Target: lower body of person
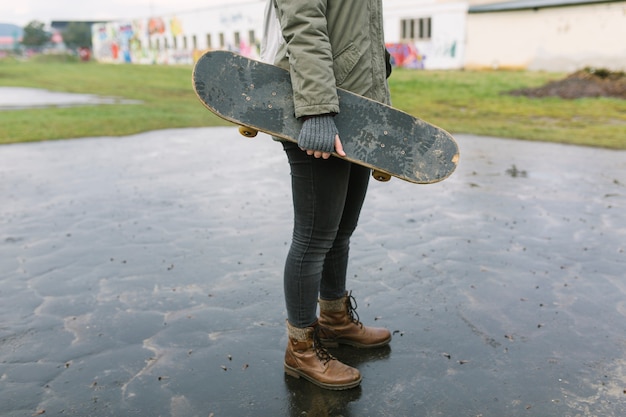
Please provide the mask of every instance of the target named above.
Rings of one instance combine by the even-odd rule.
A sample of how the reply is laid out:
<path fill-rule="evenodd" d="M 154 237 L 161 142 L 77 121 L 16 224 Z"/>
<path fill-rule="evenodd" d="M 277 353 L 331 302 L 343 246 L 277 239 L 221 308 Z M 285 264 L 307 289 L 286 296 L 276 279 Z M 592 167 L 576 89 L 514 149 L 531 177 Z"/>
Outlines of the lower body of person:
<path fill-rule="evenodd" d="M 287 311 L 288 345 L 286 350 L 284 367 L 287 374 L 298 378 L 302 377 L 323 388 L 339 390 L 357 387 L 362 380 L 358 370 L 337 360 L 325 349 L 342 343 L 360 348 L 372 348 L 385 346 L 391 341 L 391 334 L 387 329 L 364 326 L 356 313 L 356 301 L 346 289 L 346 279 L 350 239 L 356 227 L 367 190 L 370 174 L 369 169 L 335 157 L 326 160 L 308 155 L 294 143 L 283 142 L 291 170 L 294 216 L 294 225 L 292 241 L 285 265 L 284 288 Z M 317 315 L 318 302 L 320 309 L 319 319 Z"/>

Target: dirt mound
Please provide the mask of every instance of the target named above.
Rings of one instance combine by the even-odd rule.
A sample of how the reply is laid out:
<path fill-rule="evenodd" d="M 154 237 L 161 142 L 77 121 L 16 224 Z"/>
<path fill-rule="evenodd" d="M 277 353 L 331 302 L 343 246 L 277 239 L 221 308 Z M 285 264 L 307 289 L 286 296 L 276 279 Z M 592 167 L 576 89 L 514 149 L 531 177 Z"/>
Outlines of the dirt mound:
<path fill-rule="evenodd" d="M 523 95 L 523 96 L 540 98 L 540 97 L 555 96 L 567 99 L 573 99 L 585 97 L 610 97 L 626 99 L 626 74 L 623 72 L 614 72 L 604 69 L 596 69 L 586 68 L 569 75 L 564 79 L 557 81 L 553 81 L 541 87 L 535 88 L 527 88 L 510 91 L 509 94 L 518 96 Z"/>

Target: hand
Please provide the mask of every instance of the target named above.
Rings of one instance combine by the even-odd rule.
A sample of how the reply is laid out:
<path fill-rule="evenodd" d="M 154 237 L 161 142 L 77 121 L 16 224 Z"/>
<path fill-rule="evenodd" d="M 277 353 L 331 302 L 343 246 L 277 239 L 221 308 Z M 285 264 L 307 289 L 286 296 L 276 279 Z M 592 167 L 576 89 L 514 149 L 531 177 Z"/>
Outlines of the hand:
<path fill-rule="evenodd" d="M 324 152 L 301 148 L 304 151 L 309 155 L 318 158 L 327 159 L 331 156 L 331 152 Z M 344 153 L 343 147 L 338 134 L 335 137 L 334 149 L 336 153 L 340 156 L 346 156 L 345 151 Z"/>
<path fill-rule="evenodd" d="M 318 158 L 328 159 L 334 151 L 341 156 L 345 156 L 342 144 L 339 138 L 338 131 L 331 114 L 325 114 L 305 118 L 298 139 L 298 143 L 301 149 L 311 156 Z"/>

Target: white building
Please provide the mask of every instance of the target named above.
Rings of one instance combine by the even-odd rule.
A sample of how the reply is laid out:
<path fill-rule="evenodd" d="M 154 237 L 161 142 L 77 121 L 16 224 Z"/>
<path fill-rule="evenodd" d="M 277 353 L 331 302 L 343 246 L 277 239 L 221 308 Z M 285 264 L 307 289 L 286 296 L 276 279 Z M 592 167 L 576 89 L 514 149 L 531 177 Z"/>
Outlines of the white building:
<path fill-rule="evenodd" d="M 403 52 L 417 54 L 418 65 L 414 65 L 414 60 L 407 65 L 427 69 L 456 69 L 462 67 L 465 45 L 466 21 L 468 2 L 463 0 L 432 0 L 428 1 L 402 0 L 386 0 L 384 4 L 385 39 L 393 53 L 394 45 L 411 45 L 416 48 L 409 52 L 405 47 Z"/>
<path fill-rule="evenodd" d="M 463 64 L 467 68 L 519 68 L 535 70 L 562 71 L 570 72 L 586 67 L 606 68 L 614 70 L 626 70 L 626 1 L 620 0 L 518 0 L 470 7 L 467 22 L 467 45 Z"/>
<path fill-rule="evenodd" d="M 605 67 L 611 69 L 626 69 L 626 0 L 515 0 L 496 3 L 492 0 L 384 0 L 385 38 L 396 64 L 425 69 L 500 68 L 520 68 L 570 71 L 587 66 Z M 263 23 L 263 16 L 266 0 L 231 0 L 228 4 L 170 15 L 95 25 L 93 31 L 94 56 L 98 61 L 144 63 L 192 63 L 205 51 L 211 49 L 230 49 L 252 57 L 257 57 Z"/>
<path fill-rule="evenodd" d="M 231 0 L 227 5 L 211 7 L 168 15 L 150 17 L 124 21 L 116 21 L 92 26 L 94 57 L 100 62 L 178 64 L 191 64 L 205 51 L 212 49 L 227 49 L 237 51 L 247 56 L 257 57 L 262 29 L 265 0 Z"/>

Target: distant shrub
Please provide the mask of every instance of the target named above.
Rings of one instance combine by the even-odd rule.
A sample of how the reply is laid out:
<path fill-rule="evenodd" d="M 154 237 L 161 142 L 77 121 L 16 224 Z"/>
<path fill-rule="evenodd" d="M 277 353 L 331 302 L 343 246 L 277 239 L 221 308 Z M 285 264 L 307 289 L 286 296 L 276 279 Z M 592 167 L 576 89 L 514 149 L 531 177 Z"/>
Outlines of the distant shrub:
<path fill-rule="evenodd" d="M 78 56 L 74 54 L 66 53 L 59 54 L 36 54 L 29 59 L 33 62 L 40 63 L 70 63 L 79 62 L 80 60 Z"/>

